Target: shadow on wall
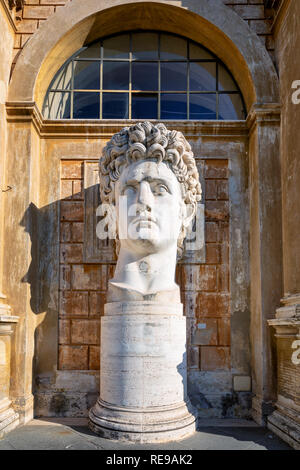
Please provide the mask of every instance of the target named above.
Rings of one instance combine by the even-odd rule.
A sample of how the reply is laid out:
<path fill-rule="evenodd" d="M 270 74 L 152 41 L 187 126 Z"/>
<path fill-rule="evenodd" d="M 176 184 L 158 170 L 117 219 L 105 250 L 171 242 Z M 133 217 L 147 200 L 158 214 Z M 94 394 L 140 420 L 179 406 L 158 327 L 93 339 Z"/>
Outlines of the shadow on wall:
<path fill-rule="evenodd" d="M 106 296 L 107 280 L 113 277 L 114 261 L 108 263 L 107 259 L 102 263 L 95 261 L 92 255 L 97 254 L 98 245 L 87 251 L 92 261 L 87 262 L 84 256 L 84 230 L 89 223 L 89 217 L 84 207 L 85 201 L 90 201 L 95 195 L 95 186 L 75 191 L 74 180 L 71 195 L 40 208 L 31 203 L 24 214 L 20 224 L 29 235 L 31 242 L 31 261 L 28 271 L 22 278 L 22 282 L 30 284 L 30 307 L 37 316 L 37 326 L 35 331 L 33 369 L 33 389 L 38 416 L 87 416 L 87 411 L 94 405 L 99 393 L 100 318 L 103 313 Z M 188 382 L 184 382 L 185 396 L 189 396 L 192 404 L 198 408 L 205 415 L 210 416 L 216 408 L 216 402 L 212 402 L 208 393 L 193 380 L 193 369 L 189 369 Z M 228 389 L 228 394 L 222 394 L 219 414 L 223 417 L 229 417 L 237 409 L 249 409 L 249 394 L 234 396 Z M 195 371 L 202 374 L 202 383 L 209 381 L 209 372 Z M 179 265 L 177 281 L 183 288 L 184 276 L 180 276 L 181 269 Z M 177 366 L 180 374 L 187 357 L 183 357 L 183 362 Z M 217 384 L 219 378 L 215 376 L 210 388 Z M 205 213 L 207 220 L 212 221 L 211 214 Z M 187 348 L 191 347 L 189 334 Z M 95 237 L 88 242 L 92 245 L 95 241 Z M 222 376 L 226 376 L 226 371 L 221 371 Z M 94 232 L 94 225 L 90 231 Z M 106 250 L 106 257 L 110 250 Z"/>
<path fill-rule="evenodd" d="M 180 375 L 181 375 L 182 379 L 184 398 L 187 404 L 187 408 L 190 414 L 194 416 L 196 421 L 196 428 L 198 431 L 198 411 L 197 411 L 199 404 L 200 403 L 195 400 L 195 396 L 191 396 L 191 390 L 189 390 L 188 382 L 189 382 L 188 378 L 187 367 L 187 355 L 185 351 L 182 358 L 182 362 L 177 366 L 177 370 Z M 187 349 L 187 345 L 186 343 L 186 347 Z M 200 406 L 202 407 L 202 403 Z"/>
<path fill-rule="evenodd" d="M 20 224 L 29 235 L 31 243 L 31 260 L 29 269 L 20 282 L 30 284 L 30 308 L 38 316 L 34 336 L 34 347 L 32 385 L 33 393 L 41 390 L 59 394 L 58 390 L 52 389 L 52 383 L 56 382 L 53 372 L 57 367 L 58 333 L 59 301 L 59 213 L 60 200 L 39 209 L 35 204 L 31 203 L 25 212 Z M 57 408 L 55 399 L 54 405 L 46 405 L 49 409 L 53 408 L 53 413 L 50 412 L 50 416 L 63 416 Z"/>
<path fill-rule="evenodd" d="M 28 270 L 20 282 L 29 283 L 31 292 L 30 305 L 33 312 L 37 314 L 43 313 L 51 310 L 58 311 L 58 306 L 56 300 L 53 296 L 53 292 L 51 289 L 51 283 L 55 274 L 53 270 L 53 257 L 51 260 L 49 249 L 53 238 L 57 241 L 57 236 L 55 230 L 57 223 L 53 225 L 53 214 L 58 212 L 59 201 L 38 210 L 35 204 L 31 203 L 27 209 L 20 224 L 30 236 L 31 244 L 31 262 Z M 57 247 L 57 257 L 59 254 L 59 244 Z"/>
<path fill-rule="evenodd" d="M 87 411 L 94 405 L 99 393 L 100 318 L 103 312 L 107 282 L 113 275 L 114 261 L 109 264 L 86 262 L 83 253 L 84 224 L 88 220 L 84 210 L 84 201 L 89 200 L 96 189 L 91 187 L 41 208 L 31 203 L 25 212 L 20 224 L 29 235 L 31 243 L 31 263 L 21 282 L 30 284 L 30 304 L 32 312 L 37 315 L 37 326 L 35 330 L 34 347 L 32 388 L 35 395 L 35 408 L 37 416 L 87 416 Z M 184 393 L 187 397 L 187 383 L 183 373 L 186 362 L 186 355 L 178 366 L 178 372 L 183 376 Z M 57 369 L 67 387 L 57 380 Z"/>

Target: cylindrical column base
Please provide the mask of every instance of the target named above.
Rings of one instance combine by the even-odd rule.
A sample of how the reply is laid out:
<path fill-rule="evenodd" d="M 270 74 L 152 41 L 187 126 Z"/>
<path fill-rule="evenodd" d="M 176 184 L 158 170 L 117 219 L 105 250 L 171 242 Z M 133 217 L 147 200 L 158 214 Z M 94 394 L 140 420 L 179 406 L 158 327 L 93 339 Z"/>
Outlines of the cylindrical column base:
<path fill-rule="evenodd" d="M 151 443 L 182 439 L 194 433 L 196 429 L 194 411 L 189 403 L 184 402 L 173 407 L 161 407 L 145 409 L 127 409 L 123 407 L 118 408 L 103 402 L 99 399 L 90 412 L 89 417 L 89 425 L 90 429 L 100 436 L 105 438 L 124 441 L 130 441 L 144 443 Z"/>
<path fill-rule="evenodd" d="M 107 438 L 145 443 L 160 442 L 181 439 L 193 433 L 196 428 L 196 414 L 187 397 L 186 344 L 186 320 L 182 313 L 182 304 L 171 304 L 163 305 L 157 302 L 143 301 L 130 302 L 116 302 L 105 305 L 105 315 L 101 321 L 101 360 L 100 383 L 100 398 L 89 414 L 89 426 L 97 434 Z"/>

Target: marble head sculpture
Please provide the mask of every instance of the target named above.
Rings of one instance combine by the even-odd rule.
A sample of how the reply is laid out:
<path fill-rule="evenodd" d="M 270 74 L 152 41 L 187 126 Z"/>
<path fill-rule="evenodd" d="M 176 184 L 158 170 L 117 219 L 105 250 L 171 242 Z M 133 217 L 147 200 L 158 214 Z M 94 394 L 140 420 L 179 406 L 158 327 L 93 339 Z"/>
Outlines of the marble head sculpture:
<path fill-rule="evenodd" d="M 149 122 L 141 122 L 123 130 L 113 136 L 104 149 L 99 164 L 101 201 L 115 206 L 118 225 L 117 249 L 118 259 L 114 277 L 109 283 L 108 301 L 130 300 L 150 298 L 154 300 L 179 299 L 179 290 L 175 282 L 176 257 L 181 255 L 183 242 L 196 212 L 197 204 L 201 197 L 201 188 L 195 160 L 189 144 L 181 132 L 169 130 L 161 123 L 155 125 Z"/>

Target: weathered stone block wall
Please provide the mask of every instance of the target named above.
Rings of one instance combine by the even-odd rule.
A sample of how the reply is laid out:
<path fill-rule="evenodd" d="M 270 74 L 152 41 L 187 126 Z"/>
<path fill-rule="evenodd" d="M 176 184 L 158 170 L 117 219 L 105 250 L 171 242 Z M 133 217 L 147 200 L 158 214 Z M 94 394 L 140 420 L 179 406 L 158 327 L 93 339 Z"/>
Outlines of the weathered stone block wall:
<path fill-rule="evenodd" d="M 73 0 L 27 0 L 22 10 L 15 14 L 15 20 L 17 31 L 15 35 L 14 54 L 12 65 L 16 63 L 19 54 L 28 40 L 49 17 L 58 9 L 63 7 L 67 2 Z"/>
<path fill-rule="evenodd" d="M 278 395 L 282 396 L 287 400 L 294 400 L 296 405 L 300 406 L 300 396 L 299 392 L 300 380 L 300 369 L 299 365 L 292 361 L 291 358 L 293 351 L 292 345 L 295 340 L 296 335 L 288 337 L 281 337 L 278 334 L 277 343 L 277 349 L 278 371 Z"/>
<path fill-rule="evenodd" d="M 14 36 L 14 32 L 12 26 L 9 22 L 6 13 L 3 8 L 2 4 L 0 4 L 0 82 L 0 295 L 2 290 L 2 260 L 3 242 L 4 206 L 3 206 L 6 193 L 4 192 L 6 188 L 5 183 L 5 173 L 6 151 L 7 128 L 6 119 L 5 102 L 7 98 L 7 93 L 9 81 L 9 74 L 12 57 Z"/>
<path fill-rule="evenodd" d="M 283 243 L 284 285 L 284 295 L 300 294 L 300 257 L 299 240 L 300 222 L 299 199 L 300 177 L 300 161 L 299 157 L 300 141 L 299 127 L 300 123 L 300 105 L 297 100 L 293 99 L 293 95 L 299 87 L 292 88 L 293 83 L 300 80 L 299 28 L 300 24 L 300 2 L 296 0 L 290 2 L 288 10 L 275 30 L 276 55 L 279 69 L 282 112 L 281 141 L 281 167 L 282 175 Z M 299 99 L 299 93 L 295 96 Z"/>
<path fill-rule="evenodd" d="M 15 37 L 13 65 L 16 63 L 18 56 L 25 44 L 41 25 L 45 21 L 58 9 L 63 7 L 67 3 L 73 0 L 27 0 L 23 10 L 17 12 L 15 19 L 17 30 Z M 247 22 L 250 27 L 260 38 L 273 58 L 274 45 L 271 30 L 273 15 L 273 10 L 265 9 L 265 4 L 264 0 L 222 0 L 225 5 L 232 9 Z"/>
<path fill-rule="evenodd" d="M 182 293 L 182 300 L 185 305 L 185 313 L 190 323 L 190 331 L 188 331 L 188 367 L 202 371 L 229 370 L 231 365 L 230 354 L 230 297 L 229 260 L 229 212 L 228 189 L 228 160 L 223 160 L 205 160 L 205 186 L 204 190 L 205 198 L 205 227 L 206 259 L 205 264 L 197 265 L 185 265 L 179 268 L 181 272 L 180 284 Z"/>
<path fill-rule="evenodd" d="M 93 350 L 99 349 L 97 336 L 91 337 L 92 333 L 82 339 L 78 333 L 82 324 L 76 321 L 99 321 L 102 306 L 96 308 L 97 316 L 93 318 L 91 306 L 96 297 L 102 305 L 105 300 L 105 288 L 98 289 L 100 276 L 107 277 L 107 271 L 102 273 L 96 265 L 94 285 L 98 287 L 92 288 L 86 284 L 81 288 L 74 289 L 79 298 L 83 292 L 83 305 L 80 310 L 85 312 L 82 317 L 63 314 L 63 310 L 57 308 L 56 297 L 58 290 L 56 271 L 58 259 L 57 253 L 56 208 L 60 199 L 58 183 L 60 159 L 71 158 L 75 160 L 79 154 L 83 158 L 97 158 L 101 150 L 99 135 L 104 132 L 94 129 L 100 123 L 93 123 L 91 135 L 94 139 L 93 143 L 88 142 L 88 122 L 79 137 L 74 130 L 74 123 L 67 126 L 62 134 L 60 121 L 51 125 L 34 121 L 33 125 L 25 112 L 26 118 L 10 123 L 10 134 L 8 162 L 8 174 L 14 175 L 14 185 L 20 189 L 14 193 L 7 206 L 7 210 L 14 223 L 6 227 L 7 234 L 5 251 L 8 269 L 7 292 L 13 300 L 13 308 L 22 313 L 26 306 L 21 324 L 23 336 L 27 349 L 24 359 L 24 342 L 20 343 L 18 353 L 24 362 L 24 367 L 17 362 L 14 366 L 13 381 L 19 383 L 14 388 L 18 391 L 21 403 L 31 387 L 32 381 L 31 370 L 33 361 L 35 365 L 36 399 L 45 400 L 45 407 L 37 405 L 40 414 L 58 413 L 55 407 L 48 406 L 52 399 L 52 394 L 58 394 L 58 402 L 64 392 L 66 401 L 74 404 L 74 409 L 78 410 L 79 396 L 82 401 L 80 412 L 84 413 L 93 403 L 84 398 L 90 394 L 95 398 L 98 393 L 98 375 L 95 370 L 85 370 L 92 367 Z M 217 311 L 205 316 L 205 304 L 198 289 L 191 291 L 184 283 L 182 290 L 185 296 L 186 314 L 189 320 L 189 354 L 190 376 L 194 373 L 193 385 L 197 401 L 202 407 L 202 396 L 210 400 L 213 408 L 215 404 L 216 389 L 220 397 L 222 416 L 228 416 L 233 398 L 239 393 L 249 392 L 251 387 L 250 374 L 249 325 L 250 320 L 248 263 L 249 259 L 248 244 L 249 233 L 248 194 L 248 172 L 247 133 L 243 126 L 239 130 L 234 125 L 231 133 L 227 123 L 219 123 L 227 129 L 225 138 L 219 139 L 217 129 L 202 132 L 203 136 L 194 138 L 197 155 L 207 159 L 229 159 L 229 178 L 231 225 L 230 230 L 231 286 L 231 347 L 219 338 L 224 334 L 225 326 L 228 321 L 227 313 L 220 317 L 216 312 L 220 312 L 217 300 L 226 300 L 229 291 L 220 289 L 219 279 L 224 268 L 225 274 L 227 268 L 222 261 L 221 248 L 221 238 L 215 236 L 215 230 L 222 232 L 226 227 L 226 218 L 220 219 L 217 211 L 213 211 L 214 217 L 207 216 L 206 229 L 207 255 L 209 260 L 209 253 L 215 261 L 198 267 L 180 268 L 178 274 L 179 282 L 186 282 L 193 270 L 198 276 L 209 272 L 211 277 L 206 282 L 215 285 L 204 292 L 206 299 L 214 299 L 212 304 Z M 43 305 L 49 300 L 47 296 L 43 297 L 42 307 L 33 312 L 40 314 L 35 317 L 28 307 L 32 300 L 28 282 L 19 283 L 31 262 L 30 241 L 27 234 L 18 225 L 29 201 L 48 211 L 51 224 L 42 224 L 43 232 L 47 233 L 48 258 L 43 255 L 43 264 L 56 265 L 52 271 L 45 268 L 45 286 L 55 300 L 48 307 Z M 61 282 L 65 281 L 65 285 L 61 284 L 61 290 L 66 292 L 66 304 L 68 304 L 68 292 L 72 292 L 73 276 L 77 269 L 80 277 L 93 270 L 93 265 L 84 265 L 80 256 L 82 240 L 78 234 L 82 229 L 83 219 L 80 214 L 83 210 L 83 198 L 76 194 L 81 192 L 75 185 L 82 185 L 82 174 L 72 177 L 64 177 L 65 185 L 72 189 L 72 198 L 62 201 L 74 206 L 75 218 L 64 219 L 66 238 L 60 242 L 73 251 L 76 244 L 78 252 L 74 254 L 75 260 L 71 261 L 62 253 L 62 273 Z M 56 370 L 57 364 L 61 365 L 67 362 L 57 360 L 57 327 L 58 313 L 60 314 L 61 326 L 61 351 L 65 347 L 66 355 L 70 357 L 69 351 L 77 349 L 86 351 L 81 356 L 85 360 L 78 366 L 72 358 L 70 362 L 74 370 Z M 22 34 L 28 34 L 29 38 L 46 18 L 23 18 L 19 10 L 15 17 L 19 15 L 17 35 L 21 45 L 15 48 L 21 51 Z M 261 325 L 257 322 L 254 329 L 255 345 L 259 346 L 257 355 L 266 365 L 260 370 L 260 361 L 255 370 L 262 378 L 268 374 L 268 364 L 266 363 L 264 341 L 257 334 Z M 270 175 L 269 180 L 274 179 L 272 172 L 268 171 L 274 163 L 273 153 L 270 157 L 258 138 L 259 145 L 252 152 L 260 151 L 265 157 L 256 157 L 261 162 L 268 161 L 263 167 L 262 176 L 254 178 L 258 185 L 261 178 L 266 183 L 263 173 Z M 212 354 L 222 353 L 223 361 L 213 363 L 214 370 L 201 370 L 206 352 Z M 226 198 L 219 198 L 217 189 L 217 196 L 209 198 L 207 194 L 206 207 L 226 206 Z M 36 8 L 50 5 L 52 14 L 55 7 L 64 7 L 53 2 L 28 2 L 26 6 Z M 16 251 L 20 260 L 17 264 L 19 268 L 12 278 L 10 269 L 15 260 L 10 254 L 15 253 L 15 246 L 22 248 Z M 269 143 L 274 136 L 266 125 L 266 148 L 271 149 L 279 147 L 273 142 Z M 207 174 L 207 193 L 210 193 L 209 185 L 218 187 L 223 177 L 209 178 Z M 232 2 L 226 2 L 229 8 L 250 6 L 251 2 Z M 237 379 L 249 379 L 247 387 L 233 387 Z M 42 134 L 41 141 L 35 135 L 33 144 L 31 132 L 37 127 Z M 36 191 L 39 170 L 41 175 L 41 191 L 38 199 Z M 212 332 L 205 336 L 201 326 L 204 322 Z M 35 183 L 27 188 L 28 180 L 23 177 L 28 174 Z M 16 153 L 18 148 L 22 148 L 22 155 L 27 156 L 21 160 Z M 227 371 L 229 351 L 231 354 L 231 371 Z M 66 412 L 73 416 L 74 410 L 66 405 Z M 27 382 L 25 391 L 21 389 L 24 376 Z M 255 214 L 259 215 L 251 198 L 251 205 Z M 268 210 L 263 213 L 268 220 L 270 208 L 266 206 Z M 33 357 L 33 339 L 35 335 L 35 357 Z M 265 298 L 270 294 L 264 294 L 261 302 L 265 305 Z M 268 193 L 270 184 L 265 192 L 261 189 L 262 196 Z M 207 356 L 204 364 L 212 364 Z M 268 305 L 265 309 L 272 314 L 275 308 L 267 309 Z M 26 23 L 30 30 L 21 29 Z M 262 2 L 258 1 L 252 4 L 261 6 Z M 275 266 L 274 257 L 270 256 L 271 262 Z M 263 238 L 267 231 L 264 225 Z M 74 301 L 76 308 L 81 303 Z M 233 406 L 231 412 L 237 415 Z M 260 285 L 256 290 L 260 294 Z M 252 17 L 248 21 L 257 20 Z M 24 255 L 23 246 L 27 250 Z M 226 402 L 223 408 L 223 398 Z M 31 32 L 29 25 L 34 28 Z M 262 389 L 266 388 L 263 382 Z M 258 62 L 253 60 L 250 64 Z"/>
<path fill-rule="evenodd" d="M 206 264 L 177 266 L 177 281 L 181 288 L 181 295 L 188 321 L 188 364 L 190 368 L 204 371 L 225 370 L 230 369 L 230 321 L 229 268 L 229 212 L 228 189 L 228 160 L 205 160 L 205 187 L 206 229 Z M 99 370 L 100 317 L 103 311 L 108 280 L 113 277 L 114 264 L 84 264 L 83 256 L 84 217 L 83 161 L 62 161 L 61 169 L 60 236 L 60 274 L 59 341 L 59 370 Z"/>
<path fill-rule="evenodd" d="M 273 56 L 274 47 L 272 35 L 271 31 L 271 27 L 273 19 L 273 11 L 265 8 L 265 0 L 222 0 L 224 4 L 231 8 L 248 23 L 249 27 L 258 35 L 266 46 L 267 49 L 271 54 Z"/>
<path fill-rule="evenodd" d="M 34 361 L 35 365 L 34 378 L 35 413 L 40 416 L 85 416 L 99 394 L 100 321 L 106 299 L 107 280 L 113 277 L 113 261 L 98 263 L 94 256 L 90 259 L 86 246 L 87 240 L 94 246 L 95 241 L 90 236 L 93 224 L 88 222 L 91 196 L 96 194 L 94 172 L 97 176 L 97 160 L 106 142 L 121 124 L 101 123 L 82 124 L 70 122 L 69 133 L 61 135 L 63 123 L 53 122 L 47 130 L 48 134 L 41 141 L 41 195 L 38 212 L 41 227 L 39 244 L 31 249 L 32 254 L 39 253 L 37 259 L 31 261 L 31 277 L 36 276 L 36 283 L 31 285 L 30 302 L 37 300 Z M 251 372 L 249 336 L 250 311 L 249 306 L 249 223 L 247 129 L 243 123 L 212 123 L 208 125 L 178 122 L 175 127 L 182 131 L 191 144 L 201 172 L 205 210 L 205 229 L 206 259 L 196 264 L 178 264 L 177 281 L 181 287 L 181 296 L 187 320 L 189 382 L 188 387 L 190 397 L 205 417 L 248 416 L 251 392 Z M 98 205 L 95 197 L 93 204 Z"/>
<path fill-rule="evenodd" d="M 61 196 L 63 200 L 60 205 L 61 213 L 60 239 L 61 243 L 60 248 L 61 275 L 60 286 L 61 290 L 60 295 L 59 346 L 59 369 L 99 370 L 99 351 L 100 317 L 103 311 L 107 277 L 107 265 L 83 265 L 84 204 L 82 162 L 78 161 L 64 161 L 62 165 Z"/>

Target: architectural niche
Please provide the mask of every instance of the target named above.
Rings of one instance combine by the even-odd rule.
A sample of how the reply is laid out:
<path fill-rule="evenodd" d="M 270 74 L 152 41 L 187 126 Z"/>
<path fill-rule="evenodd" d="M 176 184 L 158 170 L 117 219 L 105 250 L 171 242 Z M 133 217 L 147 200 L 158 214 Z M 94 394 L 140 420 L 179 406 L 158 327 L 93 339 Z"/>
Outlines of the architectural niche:
<path fill-rule="evenodd" d="M 10 337 L 12 318 L 0 314 L 1 343 L 0 347 L 1 377 L 10 379 L 0 389 L 0 421 L 6 431 L 10 404 L 23 425 L 35 415 L 51 417 L 60 414 L 81 417 L 95 404 L 99 390 L 100 316 L 104 318 L 108 280 L 112 278 L 113 264 L 98 261 L 95 242 L 83 227 L 88 225 L 85 204 L 91 208 L 99 196 L 95 160 L 109 139 L 129 123 L 119 120 L 46 120 L 41 113 L 45 95 L 54 76 L 64 63 L 80 49 L 99 39 L 131 30 L 158 30 L 181 35 L 207 48 L 223 62 L 238 81 L 248 114 L 247 119 L 233 122 L 176 121 L 176 130 L 181 130 L 192 147 L 197 162 L 204 162 L 206 263 L 180 265 L 177 270 L 187 324 L 188 393 L 192 403 L 203 417 L 244 417 L 251 407 L 252 417 L 260 424 L 266 424 L 294 447 L 299 446 L 299 368 L 298 359 L 300 287 L 299 212 L 299 138 L 300 114 L 291 98 L 293 81 L 298 79 L 300 55 L 295 54 L 299 40 L 300 0 L 267 0 L 263 2 L 194 0 L 85 0 L 73 0 L 59 7 L 26 2 L 26 14 L 16 26 L 16 20 L 25 2 L 1 0 L 0 26 L 2 53 L 0 64 L 0 154 L 1 188 L 10 186 L 14 189 L 0 194 L 0 286 L 2 309 L 19 317 L 14 336 Z M 86 241 L 91 252 L 84 253 Z M 277 72 L 270 57 L 276 61 Z"/>

